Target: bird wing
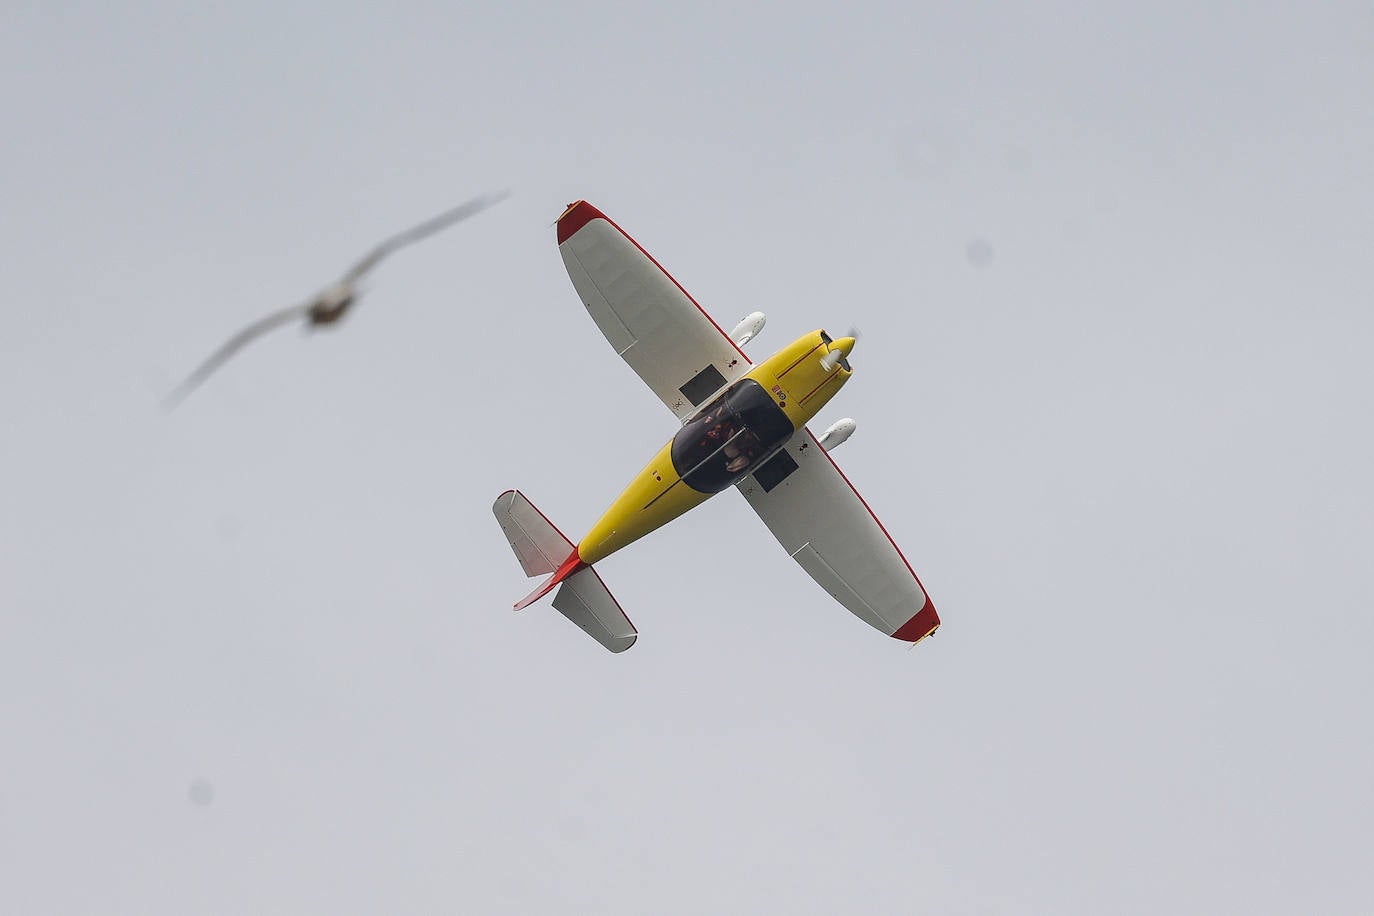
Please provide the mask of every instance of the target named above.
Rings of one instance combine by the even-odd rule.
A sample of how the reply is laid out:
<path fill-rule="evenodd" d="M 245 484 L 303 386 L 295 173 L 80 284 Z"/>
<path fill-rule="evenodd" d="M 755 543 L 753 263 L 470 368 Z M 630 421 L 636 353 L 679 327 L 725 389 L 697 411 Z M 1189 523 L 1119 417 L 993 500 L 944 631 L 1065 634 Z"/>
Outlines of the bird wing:
<path fill-rule="evenodd" d="M 228 340 L 209 357 L 168 396 L 165 403 L 168 409 L 176 406 L 218 368 L 238 351 L 258 337 L 282 325 L 304 317 L 313 303 L 305 303 L 276 311 L 249 325 Z"/>
<path fill-rule="evenodd" d="M 355 282 L 393 251 L 436 233 L 452 224 L 477 214 L 509 196 L 509 192 L 502 192 L 477 197 L 442 213 L 420 224 L 395 235 L 382 242 L 347 272 L 339 282 L 347 285 Z"/>

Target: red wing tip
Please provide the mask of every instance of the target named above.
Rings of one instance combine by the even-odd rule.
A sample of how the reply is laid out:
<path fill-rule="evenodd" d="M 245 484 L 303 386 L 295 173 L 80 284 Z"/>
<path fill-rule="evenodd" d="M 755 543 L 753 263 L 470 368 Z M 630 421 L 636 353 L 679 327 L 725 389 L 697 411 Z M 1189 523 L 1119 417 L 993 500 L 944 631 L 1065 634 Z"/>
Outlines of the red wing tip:
<path fill-rule="evenodd" d="M 915 643 L 934 633 L 940 627 L 940 619 L 928 597 L 921 611 L 912 617 L 892 634 L 893 638 L 904 641 Z"/>
<path fill-rule="evenodd" d="M 556 222 L 557 226 L 557 241 L 560 245 L 591 221 L 595 219 L 606 219 L 605 215 L 594 206 L 584 200 L 579 200 L 570 204 Z"/>

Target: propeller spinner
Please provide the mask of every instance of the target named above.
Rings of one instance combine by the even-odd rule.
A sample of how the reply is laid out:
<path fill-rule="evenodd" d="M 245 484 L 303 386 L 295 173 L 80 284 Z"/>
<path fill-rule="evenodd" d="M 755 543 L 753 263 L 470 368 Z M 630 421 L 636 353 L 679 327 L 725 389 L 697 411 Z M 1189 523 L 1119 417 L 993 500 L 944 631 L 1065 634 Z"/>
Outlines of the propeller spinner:
<path fill-rule="evenodd" d="M 822 365 L 827 372 L 833 371 L 837 365 L 848 371 L 852 371 L 847 358 L 851 352 L 856 342 L 857 329 L 852 329 L 851 335 L 835 340 L 828 339 L 828 334 L 826 339 L 827 352 L 821 359 Z"/>

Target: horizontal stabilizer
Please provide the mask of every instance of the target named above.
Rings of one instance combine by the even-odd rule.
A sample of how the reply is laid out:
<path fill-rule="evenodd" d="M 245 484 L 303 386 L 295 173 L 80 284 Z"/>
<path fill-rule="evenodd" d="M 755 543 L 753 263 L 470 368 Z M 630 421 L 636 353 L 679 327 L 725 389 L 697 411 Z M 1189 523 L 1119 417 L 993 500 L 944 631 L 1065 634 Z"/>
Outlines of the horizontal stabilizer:
<path fill-rule="evenodd" d="M 554 608 L 613 653 L 623 652 L 634 644 L 637 638 L 637 631 L 595 571 L 589 567 L 584 567 L 563 582 L 553 601 Z"/>
<path fill-rule="evenodd" d="M 546 576 L 555 572 L 574 549 L 574 545 L 518 490 L 508 490 L 500 495 L 493 505 L 493 512 L 527 577 Z"/>

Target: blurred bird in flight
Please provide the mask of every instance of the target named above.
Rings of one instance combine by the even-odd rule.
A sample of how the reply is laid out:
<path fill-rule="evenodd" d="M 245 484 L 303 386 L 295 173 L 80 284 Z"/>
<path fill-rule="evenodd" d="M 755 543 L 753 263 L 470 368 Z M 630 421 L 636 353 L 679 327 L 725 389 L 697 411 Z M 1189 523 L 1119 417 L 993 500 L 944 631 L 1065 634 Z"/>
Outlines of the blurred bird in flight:
<path fill-rule="evenodd" d="M 384 258 L 399 249 L 428 237 L 459 221 L 471 217 L 506 198 L 508 191 L 477 197 L 387 239 L 379 244 L 341 277 L 307 302 L 273 312 L 244 328 L 220 347 L 166 398 L 165 405 L 169 410 L 176 406 L 218 368 L 247 344 L 280 326 L 304 319 L 306 328 L 335 324 L 343 317 L 359 296 L 358 282 Z"/>

